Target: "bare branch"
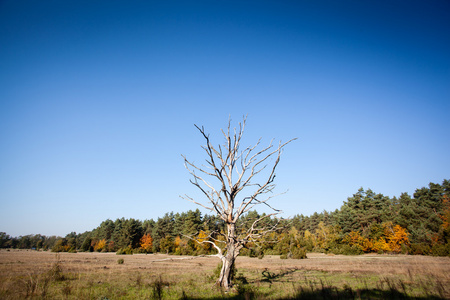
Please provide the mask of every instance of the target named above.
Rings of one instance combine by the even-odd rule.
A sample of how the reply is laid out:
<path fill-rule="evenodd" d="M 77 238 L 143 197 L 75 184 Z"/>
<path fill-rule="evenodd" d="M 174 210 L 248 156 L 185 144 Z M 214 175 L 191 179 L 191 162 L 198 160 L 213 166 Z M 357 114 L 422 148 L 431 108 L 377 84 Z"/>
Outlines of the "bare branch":
<path fill-rule="evenodd" d="M 198 258 L 205 257 L 205 255 L 201 255 L 197 256 L 181 257 L 173 257 L 162 259 L 161 259 L 150 261 L 148 262 L 161 262 L 166 261 L 183 260 L 190 260 Z M 215 254 L 214 256 L 216 256 Z"/>
<path fill-rule="evenodd" d="M 280 143 L 277 149 L 273 151 L 266 155 L 263 159 L 259 161 L 253 166 L 250 174 L 247 180 L 243 184 L 240 189 L 241 190 L 247 185 L 248 185 L 253 177 L 261 171 L 255 171 L 255 167 L 263 161 L 264 161 L 274 154 L 278 152 L 276 160 L 272 168 L 267 180 L 264 184 L 259 186 L 258 190 L 250 197 L 244 199 L 238 209 L 235 217 L 236 219 L 245 212 L 249 210 L 249 206 L 256 200 L 259 195 L 270 192 L 274 189 L 275 186 L 271 184 L 275 178 L 275 171 L 280 159 L 282 151 L 282 148 L 288 144 L 297 139 L 292 139 L 287 142 L 283 144 Z M 268 150 L 272 146 L 268 146 L 263 150 L 258 153 L 263 153 Z M 267 201 L 273 197 L 269 197 L 268 199 L 258 203 L 265 203 L 267 206 Z M 252 207 L 256 204 L 255 203 Z"/>
<path fill-rule="evenodd" d="M 223 258 L 222 249 L 219 247 L 213 242 L 208 240 L 200 241 L 196 239 L 189 236 L 183 234 L 182 236 L 183 236 L 196 242 L 200 244 L 208 243 L 212 245 L 218 252 L 216 255 L 207 255 L 210 256 L 216 256 L 222 259 Z"/>
<path fill-rule="evenodd" d="M 226 259 L 217 243 L 224 242 L 214 239 L 212 235 L 206 240 L 201 241 L 201 243 L 211 243 L 218 251 L 218 255 L 224 263 L 224 268 L 230 268 L 243 246 L 250 241 L 254 242 L 260 237 L 277 229 L 279 221 L 266 223 L 260 222 L 266 219 L 270 219 L 281 212 L 267 202 L 277 195 L 272 195 L 275 188 L 274 180 L 276 176 L 275 172 L 280 160 L 283 148 L 296 139 L 274 145 L 272 139 L 268 146 L 260 148 L 261 139 L 254 145 L 246 148 L 242 151 L 240 147 L 246 123 L 246 115 L 236 128 L 232 128 L 230 116 L 227 128 L 221 131 L 225 139 L 223 143 L 216 147 L 212 145 L 209 135 L 205 131 L 204 127 L 195 126 L 202 135 L 206 143 L 202 148 L 206 154 L 206 165 L 198 165 L 190 161 L 184 156 L 185 167 L 193 178 L 189 181 L 204 194 L 209 204 L 202 204 L 187 196 L 181 197 L 216 213 L 224 221 L 227 227 L 224 235 L 226 242 Z M 260 217 L 252 223 L 250 227 L 243 232 L 237 232 L 236 224 L 241 216 L 252 209 L 257 205 L 265 205 L 274 212 Z M 229 278 L 224 281 L 223 276 L 229 276 L 229 271 L 222 270 L 218 283 L 225 287 L 229 287 Z M 237 196 L 245 190 L 250 194 L 237 201 Z M 266 179 L 262 182 L 259 178 L 266 173 Z M 205 179 L 213 179 L 211 182 Z"/>

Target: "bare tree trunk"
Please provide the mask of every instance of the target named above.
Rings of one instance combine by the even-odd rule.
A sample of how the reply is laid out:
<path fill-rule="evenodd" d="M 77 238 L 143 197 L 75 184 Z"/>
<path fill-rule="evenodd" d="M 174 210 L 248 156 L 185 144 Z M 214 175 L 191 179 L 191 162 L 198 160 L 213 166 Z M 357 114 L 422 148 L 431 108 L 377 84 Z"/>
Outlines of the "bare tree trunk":
<path fill-rule="evenodd" d="M 232 277 L 231 279 L 232 271 L 231 273 L 234 264 L 235 258 L 231 257 L 230 258 L 226 257 L 225 256 L 222 260 L 222 267 L 220 275 L 217 281 L 216 280 L 216 285 L 226 289 L 229 289 L 232 285 Z"/>
<path fill-rule="evenodd" d="M 222 256 L 222 267 L 219 278 L 216 282 L 216 285 L 224 288 L 229 289 L 232 285 L 232 273 L 236 258 L 239 254 L 240 250 L 242 247 L 237 243 L 235 231 L 235 225 L 236 224 L 232 223 L 227 225 L 228 229 L 228 238 L 226 250 L 227 251 L 225 256 Z"/>
<path fill-rule="evenodd" d="M 222 287 L 226 289 L 228 289 L 233 286 L 232 285 L 232 273 L 236 258 L 238 255 L 235 250 L 233 254 L 233 252 L 227 253 L 227 255 L 222 258 L 222 267 L 219 278 L 216 282 L 216 285 Z"/>

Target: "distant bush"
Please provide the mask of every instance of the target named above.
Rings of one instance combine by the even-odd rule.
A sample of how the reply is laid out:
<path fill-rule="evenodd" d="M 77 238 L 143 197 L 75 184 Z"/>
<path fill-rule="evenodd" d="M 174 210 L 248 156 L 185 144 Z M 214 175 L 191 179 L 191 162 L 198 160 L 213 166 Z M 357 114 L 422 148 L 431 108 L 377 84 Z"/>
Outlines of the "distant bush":
<path fill-rule="evenodd" d="M 307 252 L 306 248 L 302 248 L 294 247 L 291 251 L 292 258 L 295 259 L 306 259 L 307 257 Z"/>
<path fill-rule="evenodd" d="M 264 257 L 264 252 L 262 249 L 258 248 L 243 248 L 240 253 L 240 255 L 244 256 L 253 257 L 251 258 L 257 257 L 261 259 Z"/>
<path fill-rule="evenodd" d="M 450 244 L 448 243 L 446 244 L 438 244 L 434 245 L 431 249 L 431 254 L 434 256 L 450 256 Z"/>
<path fill-rule="evenodd" d="M 152 252 L 146 252 L 148 251 L 142 248 L 136 248 L 138 249 L 133 249 L 133 253 L 138 254 L 147 254 Z"/>
<path fill-rule="evenodd" d="M 124 263 L 124 259 L 121 258 L 117 260 L 118 265 L 119 264 L 123 264 Z"/>
<path fill-rule="evenodd" d="M 57 262 L 54 263 L 51 268 L 48 272 L 48 276 L 53 280 L 57 281 L 61 281 L 65 280 L 65 276 L 63 274 L 59 259 L 59 257 L 57 261 Z"/>
<path fill-rule="evenodd" d="M 361 248 L 356 245 L 351 246 L 349 245 L 346 244 L 342 245 L 338 248 L 332 249 L 331 253 L 335 254 L 352 255 L 356 255 L 363 254 L 363 252 Z"/>
<path fill-rule="evenodd" d="M 306 252 L 307 254 L 307 251 L 305 247 L 301 248 L 296 247 L 292 247 L 291 251 L 289 253 L 285 253 L 281 255 L 280 254 L 280 259 L 306 259 L 307 257 Z"/>
<path fill-rule="evenodd" d="M 250 256 L 250 249 L 244 248 L 242 248 L 240 252 L 240 255 L 243 256 Z"/>
<path fill-rule="evenodd" d="M 249 257 L 257 257 L 261 259 L 264 257 L 264 252 L 259 248 L 251 248 L 250 250 Z"/>
<path fill-rule="evenodd" d="M 431 247 L 427 244 L 425 243 L 411 243 L 410 248 L 410 254 L 417 255 L 429 255 L 431 251 Z"/>
<path fill-rule="evenodd" d="M 132 255 L 133 253 L 133 249 L 130 247 L 126 247 L 128 248 L 123 248 L 119 249 L 116 253 L 116 255 Z"/>

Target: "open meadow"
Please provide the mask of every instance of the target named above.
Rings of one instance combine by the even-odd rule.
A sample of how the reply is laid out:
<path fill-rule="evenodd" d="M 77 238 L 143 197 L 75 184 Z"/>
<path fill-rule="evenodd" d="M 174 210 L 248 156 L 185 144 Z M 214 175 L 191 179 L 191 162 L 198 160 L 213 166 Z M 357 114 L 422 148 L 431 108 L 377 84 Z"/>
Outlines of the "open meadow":
<path fill-rule="evenodd" d="M 238 257 L 237 261 L 236 284 L 232 291 L 223 291 L 213 287 L 219 261 L 216 257 L 202 257 L 172 256 L 160 254 L 151 254 L 117 255 L 113 253 L 60 253 L 26 250 L 0 250 L 0 299 L 195 299 L 218 299 L 222 298 L 239 299 L 450 299 L 450 257 L 441 257 L 394 255 L 376 255 L 346 256 L 309 253 L 306 260 L 282 259 L 278 256 L 266 256 L 262 259 L 245 257 Z"/>

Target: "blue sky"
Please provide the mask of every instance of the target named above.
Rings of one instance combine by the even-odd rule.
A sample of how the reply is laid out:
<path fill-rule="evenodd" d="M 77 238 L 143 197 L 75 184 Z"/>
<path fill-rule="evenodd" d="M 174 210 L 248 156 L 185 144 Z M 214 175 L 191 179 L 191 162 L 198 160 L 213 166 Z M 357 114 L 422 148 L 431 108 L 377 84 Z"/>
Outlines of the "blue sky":
<path fill-rule="evenodd" d="M 220 132 L 230 116 L 235 124 L 248 114 L 244 145 L 254 144 L 260 136 L 265 145 L 272 139 L 284 141 L 297 137 L 285 150 L 277 174 L 278 192 L 290 191 L 273 200 L 272 205 L 284 211 L 284 217 L 334 210 L 361 187 L 393 197 L 450 177 L 450 119 L 450 1 L 421 1 L 133 1 L 26 1 L 3 0 L 0 7 L 0 230 L 14 236 L 30 234 L 64 235 L 72 231 L 81 232 L 95 228 L 102 220 L 120 218 L 155 219 L 170 211 L 181 212 L 198 207 L 178 197 L 185 194 L 199 197 L 183 164 L 182 154 L 196 162 L 201 162 L 203 139 L 192 124 L 204 125 L 217 144 L 223 142 Z"/>

